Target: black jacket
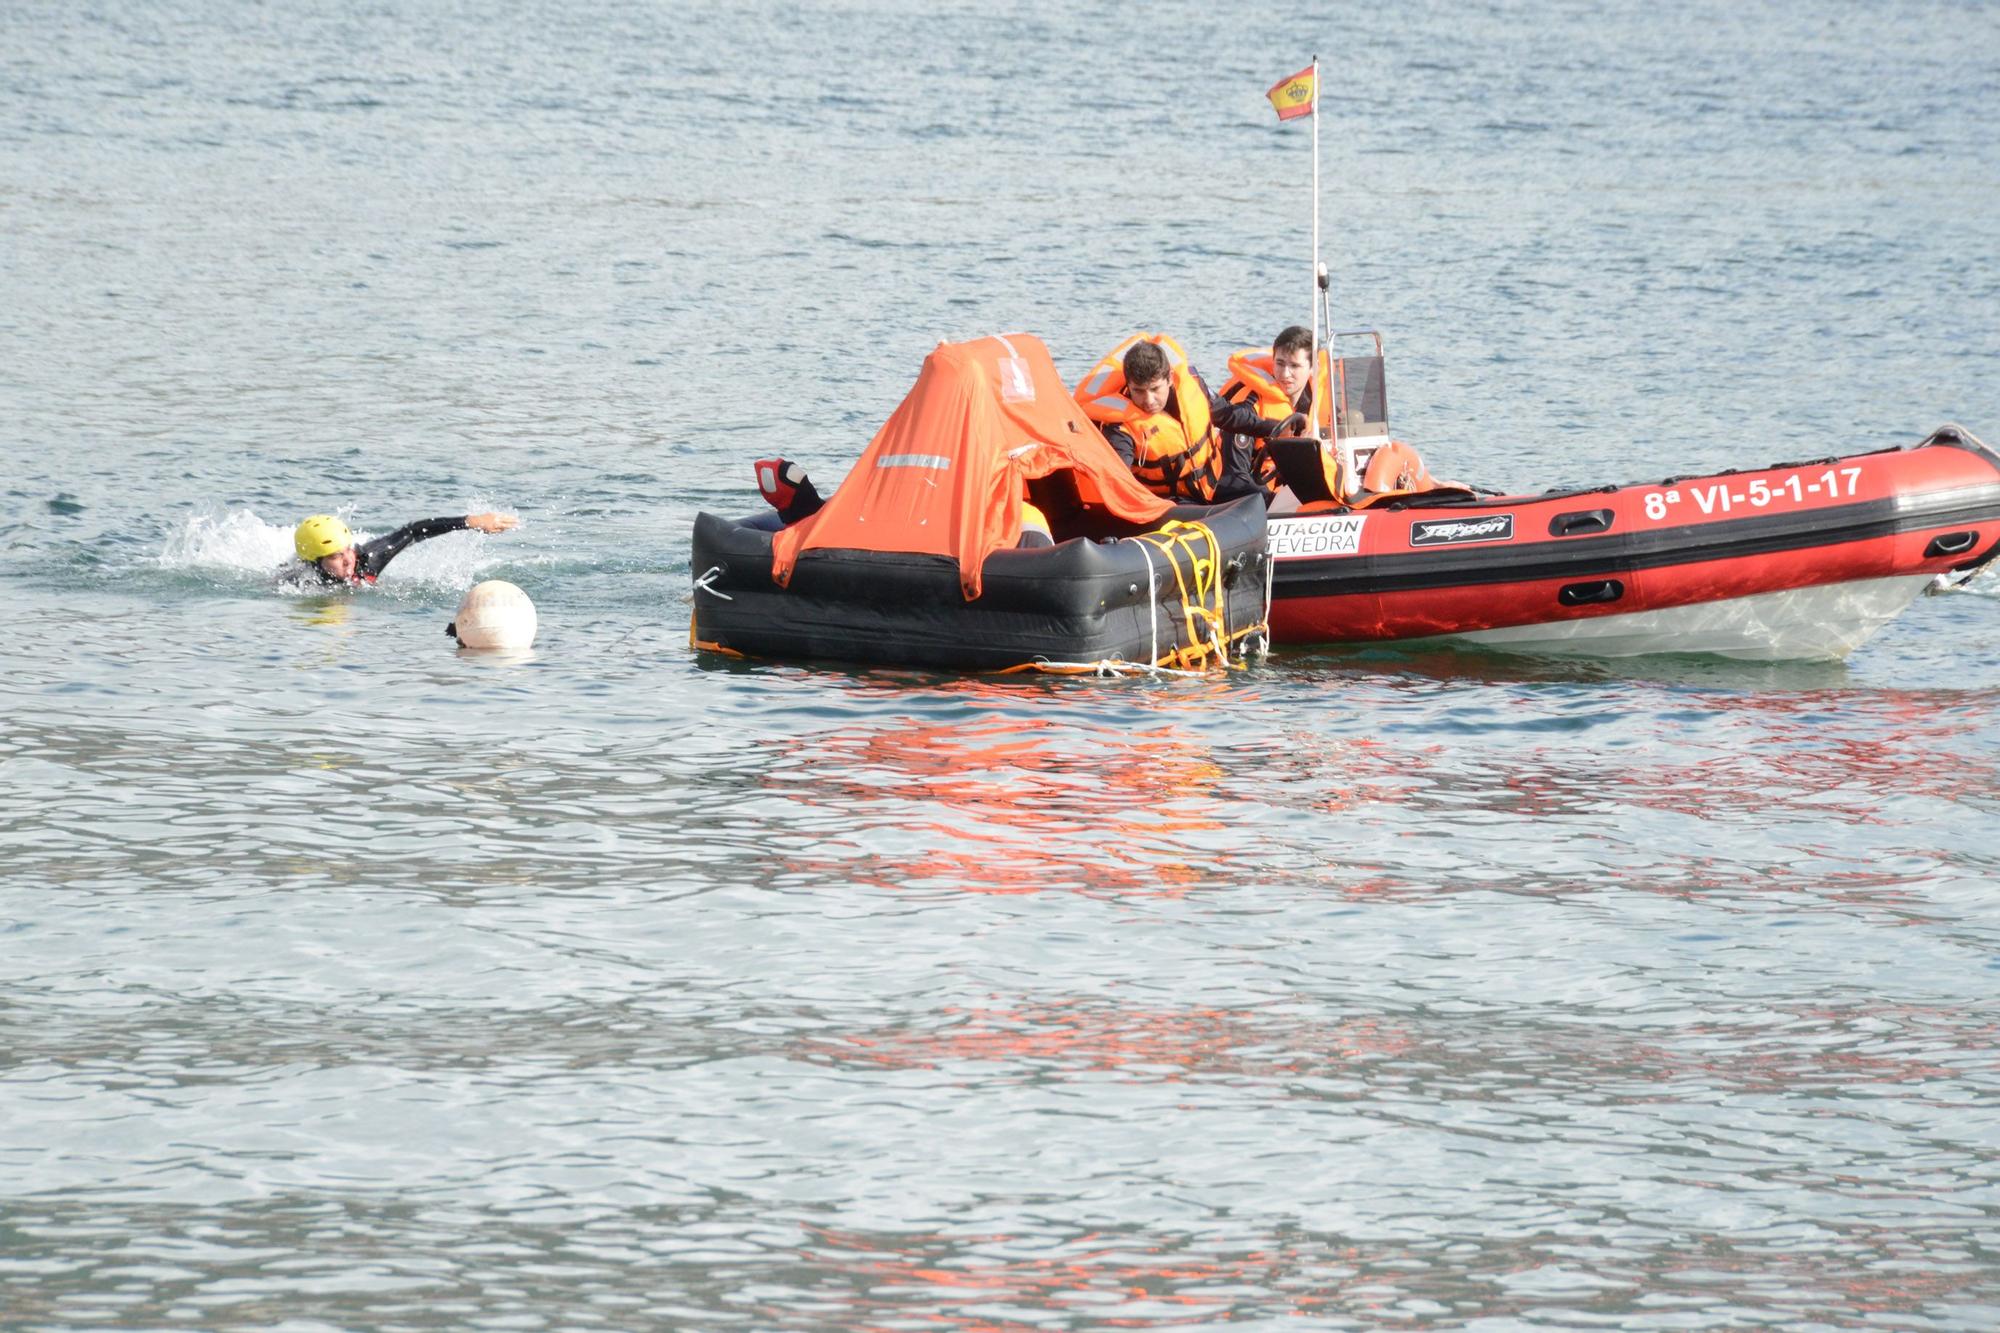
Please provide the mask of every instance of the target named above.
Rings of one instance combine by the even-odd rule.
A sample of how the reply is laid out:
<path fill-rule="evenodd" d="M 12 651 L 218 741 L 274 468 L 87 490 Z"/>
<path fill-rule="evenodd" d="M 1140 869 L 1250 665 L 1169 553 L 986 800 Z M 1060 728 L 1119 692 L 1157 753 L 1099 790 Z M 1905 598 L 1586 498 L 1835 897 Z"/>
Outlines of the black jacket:
<path fill-rule="evenodd" d="M 1278 486 L 1275 468 L 1263 455 L 1259 442 L 1277 435 L 1284 420 L 1265 419 L 1258 413 L 1265 428 L 1261 431 L 1228 431 L 1223 436 L 1223 475 L 1217 484 L 1217 502 L 1263 492 L 1268 505 Z M 1295 414 L 1305 415 L 1313 387 L 1309 382 L 1294 398 L 1291 408 Z M 1254 402 L 1247 398 L 1239 406 L 1257 412 Z"/>

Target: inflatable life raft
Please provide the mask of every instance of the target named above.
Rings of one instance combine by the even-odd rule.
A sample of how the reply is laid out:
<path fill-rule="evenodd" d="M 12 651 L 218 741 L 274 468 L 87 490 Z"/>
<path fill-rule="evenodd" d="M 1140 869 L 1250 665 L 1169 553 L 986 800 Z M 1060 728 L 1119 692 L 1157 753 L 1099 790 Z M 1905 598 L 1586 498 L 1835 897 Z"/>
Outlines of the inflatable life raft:
<path fill-rule="evenodd" d="M 1055 670 L 1185 669 L 1237 660 L 1266 643 L 1269 579 L 1264 504 L 1255 496 L 1225 507 L 1176 509 L 1140 485 L 1076 404 L 1038 338 L 1017 334 L 938 345 L 911 390 L 821 509 L 787 526 L 700 514 L 693 532 L 691 643 L 699 651 L 729 655 L 966 670 Z M 1052 546 L 1020 548 L 1024 501 L 1046 516 Z"/>
<path fill-rule="evenodd" d="M 2000 552 L 2000 455 L 1962 428 L 1947 425 L 1916 445 L 1654 482 L 1532 495 L 1469 495 L 1460 490 L 1390 499 L 1357 509 L 1328 502 L 1270 518 L 1270 548 L 1274 566 L 1271 629 L 1276 643 L 1312 644 L 1441 638 L 1527 651 L 1613 656 L 1663 652 L 1705 653 L 1752 660 L 1844 658 L 1941 575 L 1976 570 Z"/>
<path fill-rule="evenodd" d="M 772 576 L 774 535 L 755 520 L 732 520 L 705 513 L 696 517 L 692 554 L 697 580 L 691 641 L 700 650 L 739 656 L 965 670 L 1110 671 L 1123 665 L 1186 669 L 1229 660 L 1264 645 L 1268 575 L 1263 504 L 1254 496 L 1224 507 L 1178 507 L 1151 530 L 1123 524 L 1123 535 L 1075 536 L 1046 547 L 996 549 L 984 558 L 979 597 L 964 598 L 956 565 L 939 555 L 835 548 L 806 552 L 783 586 Z M 1051 514 L 1058 535 L 1075 528 Z"/>

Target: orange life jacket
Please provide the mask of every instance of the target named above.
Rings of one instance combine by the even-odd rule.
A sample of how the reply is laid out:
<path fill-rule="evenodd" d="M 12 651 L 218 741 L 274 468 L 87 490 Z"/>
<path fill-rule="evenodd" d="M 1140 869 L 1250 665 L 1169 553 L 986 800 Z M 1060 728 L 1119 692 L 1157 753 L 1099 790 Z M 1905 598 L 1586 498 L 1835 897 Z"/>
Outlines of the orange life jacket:
<path fill-rule="evenodd" d="M 1262 418 L 1279 421 L 1299 411 L 1293 400 L 1276 381 L 1273 352 L 1246 347 L 1231 355 L 1228 364 L 1231 376 L 1220 393 L 1230 402 L 1252 401 Z M 1326 347 L 1319 350 L 1314 382 L 1314 415 L 1321 433 L 1330 434 L 1333 400 L 1330 388 L 1330 360 Z M 1251 474 L 1267 495 L 1275 495 L 1281 483 L 1277 469 L 1261 440 L 1249 440 Z M 1338 462 L 1328 457 L 1324 462 L 1330 493 L 1340 495 Z"/>
<path fill-rule="evenodd" d="M 1281 420 L 1299 410 L 1291 398 L 1276 381 L 1273 354 L 1267 349 L 1247 348 L 1234 353 L 1227 363 L 1232 376 L 1221 391 L 1221 396 L 1234 403 L 1253 398 L 1260 415 L 1269 420 Z M 1316 422 L 1323 431 L 1331 427 L 1333 401 L 1328 351 L 1322 347 L 1319 351 L 1314 380 Z"/>
<path fill-rule="evenodd" d="M 1138 480 L 1162 497 L 1205 503 L 1212 499 L 1222 472 L 1222 454 L 1210 416 L 1207 393 L 1190 370 L 1183 349 L 1169 336 L 1141 332 L 1128 337 L 1092 367 L 1079 384 L 1073 396 L 1086 415 L 1097 424 L 1121 426 L 1134 443 L 1133 473 Z M 1123 395 L 1126 387 L 1122 361 L 1126 352 L 1140 341 L 1153 342 L 1167 352 L 1175 412 L 1143 413 Z"/>

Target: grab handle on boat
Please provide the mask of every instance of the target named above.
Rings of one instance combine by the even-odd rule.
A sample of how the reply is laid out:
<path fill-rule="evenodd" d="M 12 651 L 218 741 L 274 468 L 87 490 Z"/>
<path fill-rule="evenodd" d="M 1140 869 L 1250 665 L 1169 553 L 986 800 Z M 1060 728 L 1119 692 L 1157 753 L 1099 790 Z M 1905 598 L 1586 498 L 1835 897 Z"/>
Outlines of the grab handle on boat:
<path fill-rule="evenodd" d="M 1549 531 L 1551 536 L 1560 537 L 1601 533 L 1609 530 L 1612 525 L 1613 512 L 1607 508 L 1557 514 L 1550 522 Z"/>
<path fill-rule="evenodd" d="M 1962 554 L 1970 550 L 1978 540 L 1978 533 L 1974 531 L 1963 531 L 1937 536 L 1927 546 L 1924 552 L 1924 557 L 1949 556 Z"/>
<path fill-rule="evenodd" d="M 1560 589 L 1558 596 L 1559 604 L 1566 606 L 1577 606 L 1607 603 L 1621 599 L 1625 588 L 1621 581 L 1613 578 L 1567 585 Z"/>

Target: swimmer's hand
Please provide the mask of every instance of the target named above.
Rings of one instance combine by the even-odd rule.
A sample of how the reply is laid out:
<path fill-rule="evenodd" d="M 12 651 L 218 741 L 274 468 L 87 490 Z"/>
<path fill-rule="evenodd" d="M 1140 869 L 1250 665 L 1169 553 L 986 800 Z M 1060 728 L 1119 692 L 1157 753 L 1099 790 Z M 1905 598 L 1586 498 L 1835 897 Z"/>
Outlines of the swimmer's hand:
<path fill-rule="evenodd" d="M 512 530 L 518 526 L 519 519 L 514 515 L 488 511 L 470 515 L 466 519 L 466 526 L 470 529 L 490 534 L 496 534 Z"/>

